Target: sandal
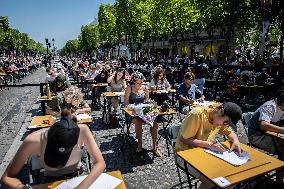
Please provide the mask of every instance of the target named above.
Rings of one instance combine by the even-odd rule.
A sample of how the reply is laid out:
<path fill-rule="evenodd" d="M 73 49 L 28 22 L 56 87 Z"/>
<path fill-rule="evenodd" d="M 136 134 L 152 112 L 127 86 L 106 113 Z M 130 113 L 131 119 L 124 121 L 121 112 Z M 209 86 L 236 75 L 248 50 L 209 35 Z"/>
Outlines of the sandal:
<path fill-rule="evenodd" d="M 161 150 L 158 146 L 154 151 L 154 149 L 152 150 L 153 152 L 156 157 L 161 157 L 162 155 Z"/>

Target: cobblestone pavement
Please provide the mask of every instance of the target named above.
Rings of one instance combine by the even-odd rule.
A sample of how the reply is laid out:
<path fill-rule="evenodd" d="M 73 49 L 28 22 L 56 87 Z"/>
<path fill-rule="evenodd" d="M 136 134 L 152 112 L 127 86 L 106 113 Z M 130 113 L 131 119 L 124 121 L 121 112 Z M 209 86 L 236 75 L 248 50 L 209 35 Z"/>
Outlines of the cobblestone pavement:
<path fill-rule="evenodd" d="M 26 118 L 30 117 L 31 113 L 30 110 L 35 104 L 40 93 L 39 87 L 27 86 L 29 87 L 11 87 L 10 89 L 6 89 L 0 92 L 0 152 L 0 163 L 1 163 L 6 153 L 10 147 L 24 122 L 27 121 Z M 16 83 L 16 85 L 20 84 L 29 83 L 38 83 L 43 82 L 45 74 L 45 69 L 40 67 L 37 71 L 29 75 L 25 78 L 19 83 Z"/>
<path fill-rule="evenodd" d="M 145 155 L 140 156 L 134 153 L 137 142 L 135 140 L 134 128 L 132 126 L 130 131 L 131 135 L 130 145 L 125 145 L 123 150 L 120 149 L 123 139 L 121 132 L 121 127 L 116 127 L 107 125 L 102 122 L 102 118 L 101 111 L 94 111 L 94 123 L 90 126 L 102 152 L 107 166 L 106 171 L 120 170 L 122 173 L 128 189 L 176 189 L 181 188 L 172 152 L 168 158 L 167 147 L 164 137 L 162 137 L 159 145 L 163 152 L 163 157 L 154 157 L 152 152 L 150 151 L 152 142 L 150 136 L 149 127 L 145 126 L 143 133 L 143 147 L 149 150 Z M 27 87 L 29 88 L 17 89 L 12 89 L 2 92 L 0 98 L 5 104 L 5 108 L 1 106 L 0 114 L 1 122 L 1 161 L 9 148 L 15 137 L 22 138 L 21 136 L 22 132 L 25 132 L 25 127 L 19 130 L 22 125 L 27 125 L 31 119 L 31 115 L 37 113 L 39 109 L 37 98 L 39 94 L 39 88 L 35 87 Z M 44 71 L 40 69 L 34 74 L 25 79 L 23 82 L 32 82 L 37 83 L 41 81 L 44 76 Z M 239 130 L 238 134 L 242 142 L 246 142 L 246 137 L 245 132 L 241 124 L 238 124 Z M 20 179 L 27 183 L 28 180 L 27 168 L 25 166 L 20 175 Z M 186 178 L 183 172 L 181 172 L 181 178 L 183 185 L 183 187 L 188 188 L 189 186 L 186 181 Z M 267 184 L 259 187 L 252 187 L 255 188 L 269 188 Z M 162 126 L 160 123 L 159 128 L 159 134 L 162 134 Z M 15 95 L 8 97 L 8 96 L 12 91 Z"/>

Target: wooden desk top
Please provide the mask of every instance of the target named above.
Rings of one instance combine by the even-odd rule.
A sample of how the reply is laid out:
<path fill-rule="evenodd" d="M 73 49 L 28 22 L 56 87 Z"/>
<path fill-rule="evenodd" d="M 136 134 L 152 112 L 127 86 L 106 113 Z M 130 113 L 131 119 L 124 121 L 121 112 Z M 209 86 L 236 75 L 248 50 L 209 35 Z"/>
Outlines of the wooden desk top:
<path fill-rule="evenodd" d="M 267 131 L 266 134 L 271 136 L 279 138 L 284 140 L 284 134 L 277 133 L 275 132 Z"/>
<path fill-rule="evenodd" d="M 159 116 L 170 115 L 176 114 L 176 111 L 174 109 L 170 108 L 167 112 L 163 112 L 159 111 L 158 114 Z M 123 111 L 127 113 L 128 115 L 133 116 L 135 115 L 135 110 L 134 109 L 124 108 L 123 107 Z M 160 107 L 157 108 L 160 109 Z"/>
<path fill-rule="evenodd" d="M 123 92 L 106 92 L 102 93 L 103 96 L 108 97 L 115 97 L 124 96 L 125 93 Z"/>
<path fill-rule="evenodd" d="M 284 166 L 284 162 L 258 151 L 246 145 L 242 144 L 242 148 L 249 153 L 251 160 L 245 164 L 238 167 L 236 167 L 210 154 L 206 153 L 204 148 L 195 148 L 183 151 L 177 152 L 177 154 L 189 164 L 197 170 L 206 177 L 211 180 L 218 177 L 223 177 L 229 181 L 233 185 L 257 176 L 262 175 L 269 172 L 280 168 Z M 223 142 L 228 147 L 230 146 L 229 142 Z"/>
<path fill-rule="evenodd" d="M 263 88 L 263 86 L 255 85 L 239 85 L 238 87 L 251 88 Z"/>
<path fill-rule="evenodd" d="M 93 121 L 93 119 L 91 118 L 86 119 L 78 120 L 78 124 L 86 124 L 94 122 Z"/>
<path fill-rule="evenodd" d="M 35 189 L 53 189 L 64 181 L 55 181 L 57 182 L 44 184 L 37 185 L 31 186 Z M 114 189 L 126 189 L 126 187 L 125 183 L 123 179 L 123 177 L 120 171 L 113 171 L 111 172 L 107 172 L 107 174 L 108 174 L 119 179 L 123 180 L 123 182 Z"/>
<path fill-rule="evenodd" d="M 93 87 L 103 87 L 108 86 L 108 83 L 95 83 L 97 84 L 92 84 Z"/>
<path fill-rule="evenodd" d="M 47 115 L 43 116 L 36 116 L 32 117 L 32 119 L 30 125 L 29 124 L 28 129 L 37 129 L 42 128 L 49 127 L 53 125 L 55 121 L 53 117 L 50 115 Z M 46 121 L 49 123 L 44 123 L 44 121 Z"/>
<path fill-rule="evenodd" d="M 208 106 L 205 107 L 213 108 L 218 107 L 222 105 L 223 105 L 223 103 L 212 101 L 209 102 L 213 102 L 213 104 Z M 195 107 L 199 107 L 203 105 L 195 104 L 191 104 L 191 106 Z"/>
<path fill-rule="evenodd" d="M 51 101 L 53 97 L 52 96 L 49 98 L 46 97 L 48 96 L 41 96 L 40 99 L 40 101 Z"/>

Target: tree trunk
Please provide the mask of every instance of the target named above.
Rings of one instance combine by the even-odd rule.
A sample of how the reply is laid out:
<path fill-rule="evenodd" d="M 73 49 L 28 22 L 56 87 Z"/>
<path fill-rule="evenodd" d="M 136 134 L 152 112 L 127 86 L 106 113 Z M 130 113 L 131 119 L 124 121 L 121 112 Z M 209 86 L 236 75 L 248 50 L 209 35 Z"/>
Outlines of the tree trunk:
<path fill-rule="evenodd" d="M 283 61 L 283 47 L 284 33 L 284 18 L 282 18 L 281 29 L 281 34 L 282 32 L 280 43 L 280 60 Z"/>

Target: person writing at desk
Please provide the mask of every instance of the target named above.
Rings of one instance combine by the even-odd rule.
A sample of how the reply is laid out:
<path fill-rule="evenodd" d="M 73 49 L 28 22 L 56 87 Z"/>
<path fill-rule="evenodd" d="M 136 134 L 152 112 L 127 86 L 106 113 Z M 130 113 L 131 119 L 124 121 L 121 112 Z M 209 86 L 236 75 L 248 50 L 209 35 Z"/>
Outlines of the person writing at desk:
<path fill-rule="evenodd" d="M 195 101 L 196 100 L 203 102 L 205 98 L 204 96 L 198 88 L 197 85 L 193 84 L 193 79 L 194 81 L 195 76 L 192 72 L 188 72 L 184 75 L 184 79 L 182 84 L 178 87 L 177 92 L 177 97 L 179 101 L 179 111 L 185 113 L 189 111 L 190 109 L 190 105 L 192 105 Z"/>
<path fill-rule="evenodd" d="M 153 91 L 162 90 L 169 91 L 171 87 L 165 76 L 164 70 L 160 67 L 158 67 L 155 71 L 153 75 L 153 78 L 150 83 L 150 87 Z M 166 93 L 159 94 L 155 93 L 153 94 L 153 98 L 157 103 L 158 105 L 162 105 L 163 102 L 167 100 L 169 100 L 169 98 Z"/>
<path fill-rule="evenodd" d="M 89 106 L 83 99 L 83 95 L 78 88 L 77 88 L 73 86 L 70 87 L 61 93 L 59 93 L 56 97 L 52 98 L 52 101 L 48 104 L 47 111 L 46 111 L 48 115 L 52 115 L 58 117 L 63 109 L 66 108 L 70 109 L 71 110 L 73 114 L 86 113 L 87 113 L 91 112 L 91 108 Z"/>
<path fill-rule="evenodd" d="M 247 123 L 248 127 L 248 138 L 251 144 L 259 148 L 271 153 L 278 155 L 278 159 L 284 161 L 284 140 L 277 137 L 271 137 L 266 134 L 267 131 L 271 131 L 277 133 L 284 133 L 284 89 L 278 90 L 277 98 L 271 100 L 266 102 L 255 111 L 250 118 Z M 284 170 L 282 170 L 277 173 L 277 182 L 283 184 L 284 174 Z"/>
<path fill-rule="evenodd" d="M 237 136 L 233 130 L 236 130 L 236 123 L 241 119 L 242 113 L 241 108 L 236 104 L 231 102 L 227 102 L 222 106 L 213 109 L 205 107 L 197 107 L 193 109 L 189 112 L 187 116 L 184 120 L 178 134 L 176 145 L 176 151 L 180 151 L 185 150 L 196 147 L 200 147 L 210 149 L 222 153 L 224 152 L 224 147 L 219 143 L 214 141 L 217 134 L 227 135 L 229 139 L 232 142 L 230 150 L 234 150 L 241 154 L 242 150 Z M 202 176 L 191 166 L 187 165 L 190 173 L 192 175 L 196 178 L 200 179 L 202 183 L 200 188 L 211 188 L 214 186 L 209 180 Z"/>
<path fill-rule="evenodd" d="M 89 128 L 85 125 L 78 125 L 72 120 L 71 113 L 66 110 L 64 110 L 62 114 L 62 119 L 49 128 L 44 128 L 30 134 L 25 139 L 1 178 L 1 184 L 8 188 L 13 188 L 22 189 L 29 188 L 29 186 L 23 184 L 17 177 L 18 174 L 28 160 L 33 155 L 35 155 L 40 164 L 46 171 L 48 177 L 52 176 L 56 180 L 63 178 L 59 176 L 64 176 L 69 175 L 77 171 L 82 155 L 83 146 L 86 146 L 90 155 L 94 162 L 92 170 L 89 174 L 75 189 L 86 189 L 94 182 L 105 169 L 106 165 L 100 150 Z"/>
<path fill-rule="evenodd" d="M 114 73 L 114 74 L 107 79 L 107 81 L 110 85 L 110 91 L 113 92 L 123 92 L 126 87 L 125 74 L 126 73 L 124 69 L 120 68 Z M 117 97 L 113 97 L 112 99 L 111 97 L 111 101 L 113 109 L 113 110 L 114 115 L 117 111 L 117 110 L 119 103 L 119 99 Z"/>

